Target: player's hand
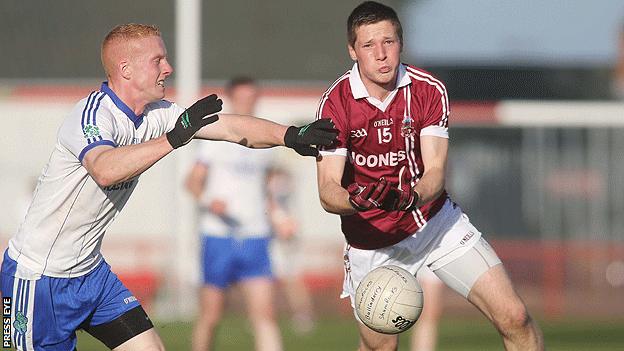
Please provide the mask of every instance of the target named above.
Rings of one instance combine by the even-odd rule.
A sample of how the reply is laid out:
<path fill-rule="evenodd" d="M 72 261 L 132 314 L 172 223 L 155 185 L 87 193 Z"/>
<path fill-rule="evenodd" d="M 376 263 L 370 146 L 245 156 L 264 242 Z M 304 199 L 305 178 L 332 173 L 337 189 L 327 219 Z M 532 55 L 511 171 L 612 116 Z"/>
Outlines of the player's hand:
<path fill-rule="evenodd" d="M 296 234 L 297 228 L 297 222 L 291 217 L 284 217 L 274 222 L 273 225 L 275 232 L 276 236 L 281 240 L 289 240 L 294 238 Z"/>
<path fill-rule="evenodd" d="M 416 205 L 419 200 L 419 194 L 413 190 L 410 186 L 403 186 L 404 189 L 396 188 L 392 188 L 389 193 L 381 207 L 382 208 L 389 211 L 413 211 L 416 207 Z"/>
<path fill-rule="evenodd" d="M 335 128 L 333 122 L 329 119 L 320 119 L 301 127 L 289 126 L 284 136 L 284 142 L 285 146 L 293 149 L 302 156 L 318 156 L 319 154 L 318 146 L 329 146 L 334 142 L 339 132 Z"/>
<path fill-rule="evenodd" d="M 178 148 L 190 142 L 199 129 L 208 124 L 213 123 L 219 119 L 216 113 L 220 112 L 222 108 L 222 100 L 217 98 L 217 95 L 213 94 L 197 101 L 180 115 L 173 129 L 166 134 L 167 139 L 174 149 Z"/>
<path fill-rule="evenodd" d="M 374 208 L 379 208 L 384 201 L 390 190 L 390 186 L 383 177 L 375 182 L 364 186 L 354 183 L 348 186 L 347 190 L 349 193 L 349 200 L 354 209 L 361 212 L 370 210 Z"/>
<path fill-rule="evenodd" d="M 419 195 L 411 186 L 411 176 L 403 176 L 406 174 L 405 169 L 402 169 L 399 176 L 401 180 L 397 188 L 392 187 L 381 206 L 382 209 L 389 211 L 412 211 L 418 206 L 416 206 L 419 200 Z"/>
<path fill-rule="evenodd" d="M 208 205 L 208 210 L 212 213 L 218 216 L 222 216 L 226 215 L 227 211 L 227 205 L 224 201 L 217 199 L 211 201 Z"/>

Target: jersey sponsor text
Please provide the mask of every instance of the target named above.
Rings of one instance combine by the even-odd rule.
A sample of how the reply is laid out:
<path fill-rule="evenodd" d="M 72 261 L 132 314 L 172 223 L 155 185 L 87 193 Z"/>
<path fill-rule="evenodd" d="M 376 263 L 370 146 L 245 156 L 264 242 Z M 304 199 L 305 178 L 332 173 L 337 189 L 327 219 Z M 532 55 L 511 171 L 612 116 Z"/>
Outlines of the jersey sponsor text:
<path fill-rule="evenodd" d="M 107 186 L 102 189 L 105 191 L 112 191 L 126 189 L 127 189 L 131 188 L 136 179 L 133 179 L 128 181 L 118 183 L 113 185 Z"/>
<path fill-rule="evenodd" d="M 359 166 L 376 167 L 392 166 L 396 166 L 402 161 L 406 159 L 406 151 L 402 150 L 397 151 L 399 152 L 388 152 L 383 154 L 371 155 L 366 156 L 352 151 L 351 154 L 351 158 L 354 163 Z"/>

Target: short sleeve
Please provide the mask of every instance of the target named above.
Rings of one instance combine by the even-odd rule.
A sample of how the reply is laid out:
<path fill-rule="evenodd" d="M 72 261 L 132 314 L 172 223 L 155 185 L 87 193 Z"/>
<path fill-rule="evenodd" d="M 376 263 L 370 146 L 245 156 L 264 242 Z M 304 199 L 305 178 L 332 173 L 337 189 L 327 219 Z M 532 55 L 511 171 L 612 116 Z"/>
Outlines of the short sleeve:
<path fill-rule="evenodd" d="M 166 118 L 163 122 L 165 129 L 165 133 L 170 131 L 174 128 L 179 116 L 186 110 L 182 107 L 175 103 L 166 102 L 167 104 L 167 111 Z"/>
<path fill-rule="evenodd" d="M 150 128 L 150 138 L 155 138 L 164 134 L 170 131 L 174 128 L 179 116 L 183 113 L 185 109 L 175 103 L 165 100 L 162 100 L 149 104 L 146 108 L 144 112 L 148 119 L 152 122 L 152 126 Z"/>
<path fill-rule="evenodd" d="M 64 122 L 59 131 L 58 137 L 60 144 L 67 149 L 81 162 L 88 151 L 97 146 L 104 145 L 108 145 L 116 147 L 114 136 L 116 132 L 112 113 L 102 105 L 102 101 L 105 97 L 105 94 L 101 92 L 92 92 L 88 98 L 78 103 L 70 115 Z"/>
<path fill-rule="evenodd" d="M 424 112 L 425 117 L 421 124 L 421 130 L 420 135 L 423 136 L 428 135 L 448 138 L 448 119 L 450 111 L 449 106 L 449 102 L 446 88 L 442 82 L 432 77 L 426 93 L 427 108 Z"/>
<path fill-rule="evenodd" d="M 328 118 L 332 120 L 339 133 L 335 143 L 328 147 L 320 147 L 320 155 L 334 155 L 347 156 L 348 139 L 349 131 L 346 117 L 346 113 L 341 105 L 335 102 L 332 98 L 335 95 L 328 95 L 323 97 L 318 107 L 316 119 Z"/>

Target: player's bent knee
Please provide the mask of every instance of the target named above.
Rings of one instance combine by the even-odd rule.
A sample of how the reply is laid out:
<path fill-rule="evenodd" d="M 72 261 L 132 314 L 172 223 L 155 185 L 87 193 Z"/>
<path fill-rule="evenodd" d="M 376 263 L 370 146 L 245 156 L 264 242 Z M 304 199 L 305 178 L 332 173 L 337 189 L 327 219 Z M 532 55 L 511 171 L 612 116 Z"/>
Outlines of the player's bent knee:
<path fill-rule="evenodd" d="M 509 304 L 502 313 L 495 314 L 494 318 L 494 322 L 499 330 L 506 335 L 510 335 L 520 330 L 522 330 L 528 327 L 532 320 L 526 308 L 522 302 Z"/>

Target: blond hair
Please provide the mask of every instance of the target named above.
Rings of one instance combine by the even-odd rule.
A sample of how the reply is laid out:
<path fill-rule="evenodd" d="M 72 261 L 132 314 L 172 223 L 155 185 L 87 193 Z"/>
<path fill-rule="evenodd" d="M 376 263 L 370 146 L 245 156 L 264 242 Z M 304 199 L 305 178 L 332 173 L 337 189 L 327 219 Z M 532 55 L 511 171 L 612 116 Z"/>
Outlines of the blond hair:
<path fill-rule="evenodd" d="M 112 67 L 108 67 L 110 64 L 110 60 L 107 60 L 105 56 L 108 48 L 110 47 L 112 43 L 120 41 L 128 41 L 134 39 L 138 39 L 151 36 L 161 36 L 161 32 L 156 26 L 152 25 L 132 23 L 118 25 L 107 34 L 102 43 L 101 48 L 101 58 L 102 64 L 107 75 L 110 75 Z"/>

